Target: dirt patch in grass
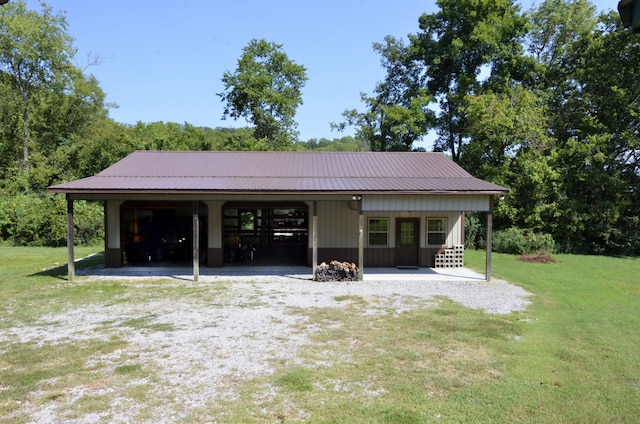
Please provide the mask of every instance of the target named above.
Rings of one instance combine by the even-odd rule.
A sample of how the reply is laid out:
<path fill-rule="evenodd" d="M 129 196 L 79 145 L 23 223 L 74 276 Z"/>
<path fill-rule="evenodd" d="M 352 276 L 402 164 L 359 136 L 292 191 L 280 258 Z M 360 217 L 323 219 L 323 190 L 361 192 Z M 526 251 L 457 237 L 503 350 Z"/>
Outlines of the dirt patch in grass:
<path fill-rule="evenodd" d="M 533 263 L 540 263 L 544 264 L 549 263 L 556 263 L 557 259 L 550 254 L 542 252 L 533 254 L 521 255 L 517 258 L 520 262 Z"/>

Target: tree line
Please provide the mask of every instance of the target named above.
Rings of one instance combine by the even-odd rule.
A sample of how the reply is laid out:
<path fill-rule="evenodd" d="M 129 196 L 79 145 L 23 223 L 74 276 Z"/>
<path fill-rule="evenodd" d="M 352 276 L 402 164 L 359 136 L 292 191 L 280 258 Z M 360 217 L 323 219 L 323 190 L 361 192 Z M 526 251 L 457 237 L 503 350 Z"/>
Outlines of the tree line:
<path fill-rule="evenodd" d="M 74 65 L 75 51 L 64 15 L 43 4 L 40 11 L 29 10 L 21 0 L 0 7 L 0 186 L 0 238 L 24 242 L 29 236 L 15 237 L 29 222 L 19 226 L 15 202 L 26 196 L 49 202 L 43 191 L 52 184 L 93 175 L 135 150 L 341 150 L 414 151 L 417 142 L 435 133 L 434 150 L 444 152 L 473 175 L 511 188 L 504 199 L 496 199 L 495 229 L 513 228 L 552 236 L 559 251 L 578 253 L 640 254 L 640 208 L 638 159 L 640 155 L 640 36 L 622 28 L 619 16 L 612 11 L 598 15 L 589 0 L 546 0 L 526 12 L 511 0 L 438 0 L 438 11 L 418 17 L 416 31 L 404 39 L 389 35 L 373 45 L 385 74 L 370 93 L 361 93 L 361 108 L 345 110 L 342 122 L 330 123 L 335 130 L 354 127 L 355 137 L 299 141 L 294 116 L 302 100 L 301 90 L 307 80 L 305 67 L 289 59 L 280 44 L 254 39 L 242 50 L 235 69 L 222 75 L 224 91 L 218 95 L 225 106 L 223 118 L 246 119 L 252 126 L 237 129 L 196 127 L 187 123 L 141 123 L 126 125 L 110 120 L 104 94 L 97 80 L 87 72 L 95 59 L 81 67 Z M 88 221 L 100 219 L 98 208 Z"/>
<path fill-rule="evenodd" d="M 420 16 L 417 31 L 404 40 L 391 36 L 374 45 L 386 74 L 370 94 L 362 93 L 363 109 L 343 112 L 344 121 L 334 125 L 338 128 L 352 125 L 374 150 L 412 150 L 415 142 L 430 131 L 436 134 L 434 150 L 446 152 L 473 175 L 508 187 L 511 191 L 504 199 L 496 199 L 495 224 L 497 229 L 518 228 L 525 231 L 552 235 L 557 250 L 576 253 L 637 255 L 640 251 L 640 35 L 624 29 L 618 13 L 611 11 L 598 15 L 589 0 L 546 0 L 524 13 L 512 0 L 437 0 L 438 12 Z"/>

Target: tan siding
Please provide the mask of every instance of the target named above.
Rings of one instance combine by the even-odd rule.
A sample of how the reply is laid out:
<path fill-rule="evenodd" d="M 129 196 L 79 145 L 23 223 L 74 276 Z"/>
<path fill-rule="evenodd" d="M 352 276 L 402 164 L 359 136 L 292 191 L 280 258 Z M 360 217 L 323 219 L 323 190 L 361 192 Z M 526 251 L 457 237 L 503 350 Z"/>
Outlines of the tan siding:
<path fill-rule="evenodd" d="M 412 218 L 410 217 L 420 218 L 420 247 L 427 247 L 426 242 L 426 218 L 447 218 L 448 233 L 446 242 L 447 246 L 452 246 L 456 244 L 461 244 L 461 239 L 460 235 L 462 230 L 463 223 L 461 220 L 461 214 L 459 211 L 437 212 L 408 212 L 370 211 L 365 214 L 365 247 L 372 249 L 384 249 L 384 246 L 376 247 L 370 247 L 367 245 L 368 223 L 369 218 L 389 218 L 389 240 L 388 247 L 393 247 L 396 241 L 395 226 L 395 222 L 397 218 Z"/>
<path fill-rule="evenodd" d="M 208 248 L 212 249 L 215 248 L 222 248 L 222 223 L 221 212 L 223 201 L 209 201 L 206 202 L 208 209 Z"/>
<path fill-rule="evenodd" d="M 107 225 L 107 229 L 108 233 L 106 237 L 108 241 L 108 245 L 107 248 L 112 249 L 121 249 L 120 232 L 120 207 L 123 202 L 121 201 L 112 200 L 110 201 L 106 201 Z"/>
<path fill-rule="evenodd" d="M 351 202 L 347 201 L 341 201 L 325 202 L 318 202 L 318 245 L 322 247 L 340 248 L 353 247 L 358 247 L 358 212 L 349 207 Z"/>
<path fill-rule="evenodd" d="M 450 241 L 449 246 L 455 246 L 453 245 L 463 244 L 462 233 L 463 229 L 464 221 L 462 217 L 462 213 L 459 212 L 454 214 L 452 213 L 449 217 L 449 221 L 454 224 L 449 224 L 450 227 L 449 238 Z"/>

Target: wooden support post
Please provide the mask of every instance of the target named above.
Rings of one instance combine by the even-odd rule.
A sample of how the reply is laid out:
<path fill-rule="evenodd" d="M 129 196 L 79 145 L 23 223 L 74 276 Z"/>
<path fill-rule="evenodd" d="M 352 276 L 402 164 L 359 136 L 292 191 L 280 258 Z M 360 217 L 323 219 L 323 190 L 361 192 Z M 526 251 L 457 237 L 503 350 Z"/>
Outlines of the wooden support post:
<path fill-rule="evenodd" d="M 358 241 L 358 260 L 359 276 L 359 280 L 363 281 L 364 271 L 364 246 L 364 218 L 362 204 L 362 197 L 358 195 L 358 205 L 359 217 L 358 224 L 359 228 Z"/>
<path fill-rule="evenodd" d="M 465 213 L 466 212 L 462 211 L 460 213 L 460 222 L 462 223 L 460 233 L 460 240 L 461 240 L 460 244 L 465 245 Z"/>
<path fill-rule="evenodd" d="M 492 241 L 492 218 L 494 206 L 494 200 L 493 196 L 490 196 L 489 201 L 489 211 L 487 212 L 486 233 L 486 276 L 485 278 L 487 282 L 491 282 L 491 263 Z"/>
<path fill-rule="evenodd" d="M 318 219 L 317 212 L 317 201 L 313 200 L 313 209 L 312 214 L 313 212 L 312 223 L 312 258 L 313 276 L 314 280 L 315 280 L 318 263 L 318 230 L 317 217 Z"/>
<path fill-rule="evenodd" d="M 66 194 L 67 206 L 67 237 L 68 259 L 68 279 L 70 282 L 74 280 L 75 274 L 75 266 L 74 243 L 74 211 L 73 200 L 70 195 L 71 194 Z"/>
<path fill-rule="evenodd" d="M 198 282 L 199 278 L 199 219 L 198 202 L 194 200 L 193 205 L 193 276 L 194 282 Z"/>

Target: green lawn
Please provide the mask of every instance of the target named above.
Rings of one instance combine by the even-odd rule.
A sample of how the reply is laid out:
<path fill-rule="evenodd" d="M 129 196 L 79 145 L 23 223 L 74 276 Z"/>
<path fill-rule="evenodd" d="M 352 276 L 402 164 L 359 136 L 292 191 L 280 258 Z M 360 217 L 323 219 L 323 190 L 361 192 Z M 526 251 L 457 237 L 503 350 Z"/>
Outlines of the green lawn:
<path fill-rule="evenodd" d="M 591 256 L 557 255 L 558 262 L 544 265 L 523 263 L 508 255 L 493 254 L 493 276 L 517 283 L 534 294 L 534 302 L 526 314 L 531 323 L 523 327 L 522 333 L 507 364 L 505 379 L 498 384 L 486 386 L 483 390 L 483 396 L 488 404 L 495 404 L 501 411 L 496 418 L 532 422 L 614 422 L 618 423 L 640 422 L 640 354 L 640 260 L 636 258 L 618 258 Z M 482 271 L 484 255 L 469 251 L 466 264 Z M 468 401 L 473 394 L 463 400 Z"/>
<path fill-rule="evenodd" d="M 218 400 L 201 409 L 179 416 L 178 422 L 284 422 L 421 423 L 425 422 L 622 423 L 640 421 L 640 259 L 559 255 L 557 263 L 540 265 L 518 262 L 513 256 L 493 254 L 494 277 L 516 283 L 534 294 L 528 311 L 503 315 L 493 315 L 466 308 L 445 299 L 438 306 L 372 317 L 366 313 L 372 299 L 344 297 L 344 308 L 320 308 L 290 311 L 306 317 L 305 325 L 320 329 L 311 335 L 314 343 L 303 350 L 295 363 L 277 363 L 276 373 L 244 381 L 228 381 L 236 389 L 237 397 Z M 23 401 L 33 393 L 45 391 L 44 401 L 57 402 L 78 385 L 85 387 L 99 384 L 121 387 L 129 381 L 145 379 L 148 383 L 119 396 L 144 404 L 139 410 L 138 421 L 152 422 L 162 408 L 180 408 L 170 400 L 153 397 L 153 370 L 142 364 L 121 364 L 111 374 L 88 361 L 92 356 L 127 348 L 127 341 L 115 336 L 110 340 L 72 341 L 54 345 L 0 341 L 0 422 L 27 422 L 34 419 L 23 412 Z M 216 306 L 215 294 L 206 285 L 180 284 L 161 290 L 116 281 L 66 282 L 65 249 L 0 247 L 0 329 L 28 326 L 40 317 L 92 304 L 147 303 L 149 297 L 191 296 Z M 112 410 L 114 401 L 110 392 L 75 402 L 78 410 L 66 412 L 70 419 Z M 466 264 L 483 273 L 484 252 L 465 252 Z M 145 327 L 144 331 L 172 331 L 171 327 L 156 328 L 145 324 L 146 314 L 124 323 L 130 327 Z M 265 391 L 265 387 L 273 387 L 265 399 L 256 399 L 256 393 Z M 81 247 L 76 253 L 79 257 L 96 250 Z"/>

